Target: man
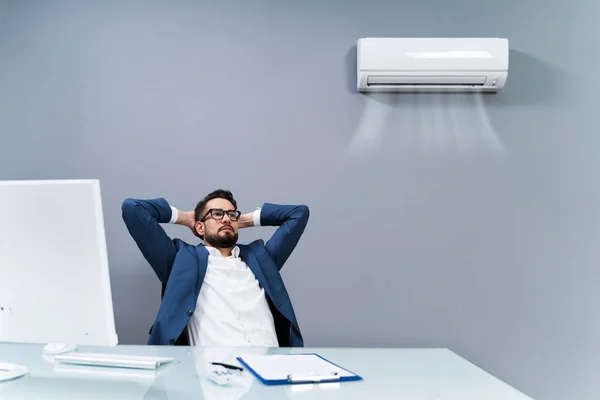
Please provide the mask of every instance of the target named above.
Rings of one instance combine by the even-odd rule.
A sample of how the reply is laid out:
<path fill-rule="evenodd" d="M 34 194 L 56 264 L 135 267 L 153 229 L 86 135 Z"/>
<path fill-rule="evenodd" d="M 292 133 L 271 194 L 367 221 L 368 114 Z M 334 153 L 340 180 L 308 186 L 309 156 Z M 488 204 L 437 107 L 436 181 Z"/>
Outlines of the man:
<path fill-rule="evenodd" d="M 122 216 L 129 232 L 163 285 L 163 298 L 149 336 L 148 345 L 176 344 L 198 346 L 245 347 L 257 346 L 266 347 L 288 346 L 303 347 L 303 340 L 291 302 L 280 274 L 280 270 L 297 245 L 309 219 L 308 206 L 278 205 L 267 203 L 253 213 L 241 214 L 230 191 L 219 189 L 209 194 L 197 204 L 194 211 L 183 212 L 171 206 L 162 198 L 150 200 L 126 199 L 122 205 Z M 257 240 L 247 245 L 237 244 L 238 229 L 253 226 L 279 226 L 268 242 Z M 204 240 L 204 244 L 193 246 L 179 239 L 170 239 L 160 223 L 174 223 L 186 226 L 197 236 Z"/>

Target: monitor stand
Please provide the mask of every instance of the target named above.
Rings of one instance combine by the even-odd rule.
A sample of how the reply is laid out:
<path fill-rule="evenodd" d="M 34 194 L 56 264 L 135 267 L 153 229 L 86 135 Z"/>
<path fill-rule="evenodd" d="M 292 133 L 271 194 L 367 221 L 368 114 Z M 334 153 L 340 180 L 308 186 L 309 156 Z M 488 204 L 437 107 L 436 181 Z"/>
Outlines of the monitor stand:
<path fill-rule="evenodd" d="M 25 367 L 20 365 L 9 363 L 0 362 L 0 382 L 3 382 L 19 378 L 27 374 L 29 370 Z"/>
<path fill-rule="evenodd" d="M 28 368 L 24 366 L 16 364 L 4 362 L 0 361 L 0 382 L 3 382 L 19 378 L 27 374 L 28 372 Z M 2 332 L 2 318 L 0 318 L 0 332 Z M 0 311 L 4 311 L 4 307 L 0 307 Z"/>

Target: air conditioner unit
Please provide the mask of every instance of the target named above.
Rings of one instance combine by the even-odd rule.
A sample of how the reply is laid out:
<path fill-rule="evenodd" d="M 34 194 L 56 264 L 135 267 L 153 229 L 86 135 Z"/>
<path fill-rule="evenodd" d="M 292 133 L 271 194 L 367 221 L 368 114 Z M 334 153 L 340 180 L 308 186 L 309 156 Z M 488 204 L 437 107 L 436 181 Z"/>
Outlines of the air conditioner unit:
<path fill-rule="evenodd" d="M 503 88 L 507 79 L 509 60 L 509 49 L 508 40 L 503 38 L 360 38 L 357 44 L 357 88 L 359 92 L 497 92 Z"/>

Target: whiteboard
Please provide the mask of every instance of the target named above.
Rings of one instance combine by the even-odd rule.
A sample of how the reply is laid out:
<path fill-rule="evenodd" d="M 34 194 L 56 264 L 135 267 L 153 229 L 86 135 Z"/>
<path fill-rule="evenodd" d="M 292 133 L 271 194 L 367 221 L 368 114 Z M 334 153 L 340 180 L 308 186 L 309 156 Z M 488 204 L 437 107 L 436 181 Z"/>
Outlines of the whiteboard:
<path fill-rule="evenodd" d="M 63 343 L 81 345 L 115 346 L 118 341 L 115 327 L 100 187 L 99 180 L 31 180 L 27 181 L 0 181 L 0 341 L 31 343 Z"/>

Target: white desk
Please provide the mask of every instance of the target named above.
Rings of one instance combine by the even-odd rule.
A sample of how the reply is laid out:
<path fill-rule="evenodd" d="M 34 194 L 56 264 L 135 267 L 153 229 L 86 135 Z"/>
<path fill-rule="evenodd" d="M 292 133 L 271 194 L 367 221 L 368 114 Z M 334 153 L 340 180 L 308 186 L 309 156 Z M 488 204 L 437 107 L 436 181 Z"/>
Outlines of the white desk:
<path fill-rule="evenodd" d="M 51 357 L 42 355 L 42 345 L 8 344 L 0 343 L 0 361 L 20 364 L 29 367 L 29 376 L 0 384 L 0 396 L 1 400 L 14 399 L 146 399 L 220 399 L 231 400 L 308 399 L 354 399 L 381 400 L 385 399 L 426 400 L 530 400 L 532 399 L 450 351 L 445 349 L 373 349 L 351 348 L 251 349 L 235 349 L 147 346 L 118 346 L 114 348 L 83 347 L 80 351 L 177 357 L 180 361 L 155 371 L 126 370 L 113 368 L 54 365 Z M 306 385 L 265 386 L 246 370 L 238 387 L 221 387 L 206 379 L 205 366 L 208 361 L 220 361 L 240 365 L 234 357 L 246 354 L 272 354 L 315 352 L 364 377 L 363 381 Z"/>

